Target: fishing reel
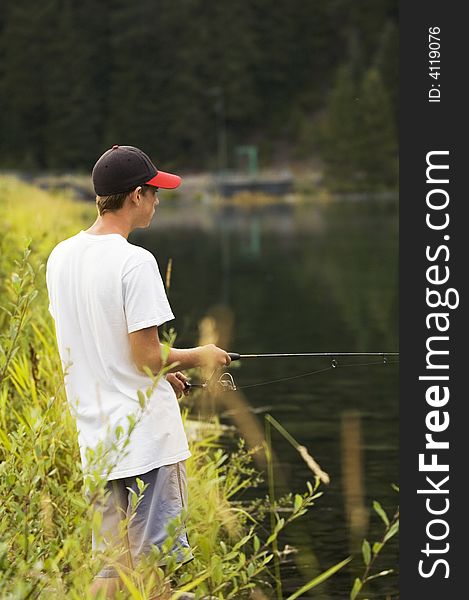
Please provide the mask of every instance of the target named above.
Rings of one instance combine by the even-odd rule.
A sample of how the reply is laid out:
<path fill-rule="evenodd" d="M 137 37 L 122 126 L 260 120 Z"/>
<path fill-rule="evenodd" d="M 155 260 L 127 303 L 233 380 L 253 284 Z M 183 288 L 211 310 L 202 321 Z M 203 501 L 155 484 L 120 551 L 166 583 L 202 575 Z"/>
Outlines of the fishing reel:
<path fill-rule="evenodd" d="M 204 383 L 195 383 L 185 382 L 185 389 L 200 388 L 218 388 L 217 391 L 225 392 L 236 391 L 237 387 L 234 380 L 232 375 L 228 372 L 224 372 L 216 381 L 208 381 Z"/>
<path fill-rule="evenodd" d="M 237 387 L 231 374 L 227 372 L 224 372 L 220 377 L 217 382 L 217 383 L 220 387 L 222 392 L 231 391 L 236 391 Z"/>

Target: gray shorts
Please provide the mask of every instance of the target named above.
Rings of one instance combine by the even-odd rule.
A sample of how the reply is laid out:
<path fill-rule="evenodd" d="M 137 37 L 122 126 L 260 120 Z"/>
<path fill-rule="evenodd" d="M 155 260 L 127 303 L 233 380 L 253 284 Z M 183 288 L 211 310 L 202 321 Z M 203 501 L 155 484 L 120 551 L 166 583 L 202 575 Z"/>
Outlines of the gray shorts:
<path fill-rule="evenodd" d="M 135 568 L 141 558 L 149 553 L 153 545 L 160 547 L 167 538 L 166 524 L 179 516 L 187 504 L 187 486 L 185 461 L 169 465 L 163 466 L 143 474 L 109 481 L 105 484 L 107 492 L 103 500 L 94 504 L 94 509 L 103 515 L 98 537 L 93 530 L 92 539 L 93 553 L 104 550 L 110 546 L 117 551 L 117 564 L 126 572 Z M 172 552 L 178 562 L 186 562 L 193 559 L 185 528 L 177 530 L 176 542 Z M 134 517 L 129 522 L 126 532 L 119 531 L 119 523 L 131 514 L 131 494 L 127 487 L 139 494 L 137 478 L 149 485 L 143 493 L 143 498 L 136 508 Z M 106 566 L 98 573 L 97 577 L 119 577 L 116 570 L 111 564 Z"/>

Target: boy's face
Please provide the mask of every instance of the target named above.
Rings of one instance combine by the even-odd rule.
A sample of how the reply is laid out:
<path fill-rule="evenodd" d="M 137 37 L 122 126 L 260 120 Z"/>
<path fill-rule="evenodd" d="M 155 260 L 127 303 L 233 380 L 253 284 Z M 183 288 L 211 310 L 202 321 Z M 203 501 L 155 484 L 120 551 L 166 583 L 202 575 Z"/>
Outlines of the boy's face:
<path fill-rule="evenodd" d="M 150 186 L 145 186 L 141 192 L 140 191 L 140 196 L 142 200 L 142 220 L 145 222 L 140 226 L 145 227 L 149 227 L 152 219 L 155 213 L 156 207 L 159 203 L 158 194 L 158 188 Z"/>

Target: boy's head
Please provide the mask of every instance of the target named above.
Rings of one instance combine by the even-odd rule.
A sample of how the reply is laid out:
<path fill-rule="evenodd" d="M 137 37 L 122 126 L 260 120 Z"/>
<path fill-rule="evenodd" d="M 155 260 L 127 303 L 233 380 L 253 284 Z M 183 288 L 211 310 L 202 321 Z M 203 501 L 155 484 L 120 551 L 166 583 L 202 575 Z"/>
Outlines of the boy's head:
<path fill-rule="evenodd" d="M 98 160 L 94 166 L 92 173 L 93 184 L 96 195 L 101 196 L 107 196 L 130 191 L 143 184 L 166 189 L 175 189 L 181 184 L 181 178 L 176 175 L 158 170 L 147 155 L 141 150 L 135 147 L 114 145 L 111 149 L 105 152 Z"/>
<path fill-rule="evenodd" d="M 93 188 L 96 194 L 96 202 L 99 214 L 120 209 L 124 204 L 126 197 L 140 185 L 143 189 L 144 195 L 149 188 L 156 188 L 173 189 L 178 187 L 182 179 L 176 175 L 158 170 L 147 155 L 141 149 L 131 146 L 123 146 L 115 145 L 100 157 L 94 166 L 92 173 Z"/>

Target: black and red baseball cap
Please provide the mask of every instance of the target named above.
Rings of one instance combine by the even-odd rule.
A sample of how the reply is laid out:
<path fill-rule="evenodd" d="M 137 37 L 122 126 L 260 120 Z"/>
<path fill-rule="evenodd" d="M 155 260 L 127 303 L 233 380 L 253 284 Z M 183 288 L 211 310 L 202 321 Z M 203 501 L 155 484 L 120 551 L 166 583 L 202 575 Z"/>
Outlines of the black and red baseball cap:
<path fill-rule="evenodd" d="M 97 196 L 107 196 L 134 190 L 137 186 L 145 184 L 165 189 L 176 189 L 181 183 L 181 177 L 171 173 L 159 171 L 147 155 L 141 150 L 132 146 L 125 146 L 115 145 L 100 157 L 94 166 L 92 173 L 92 179 L 95 192 Z"/>

